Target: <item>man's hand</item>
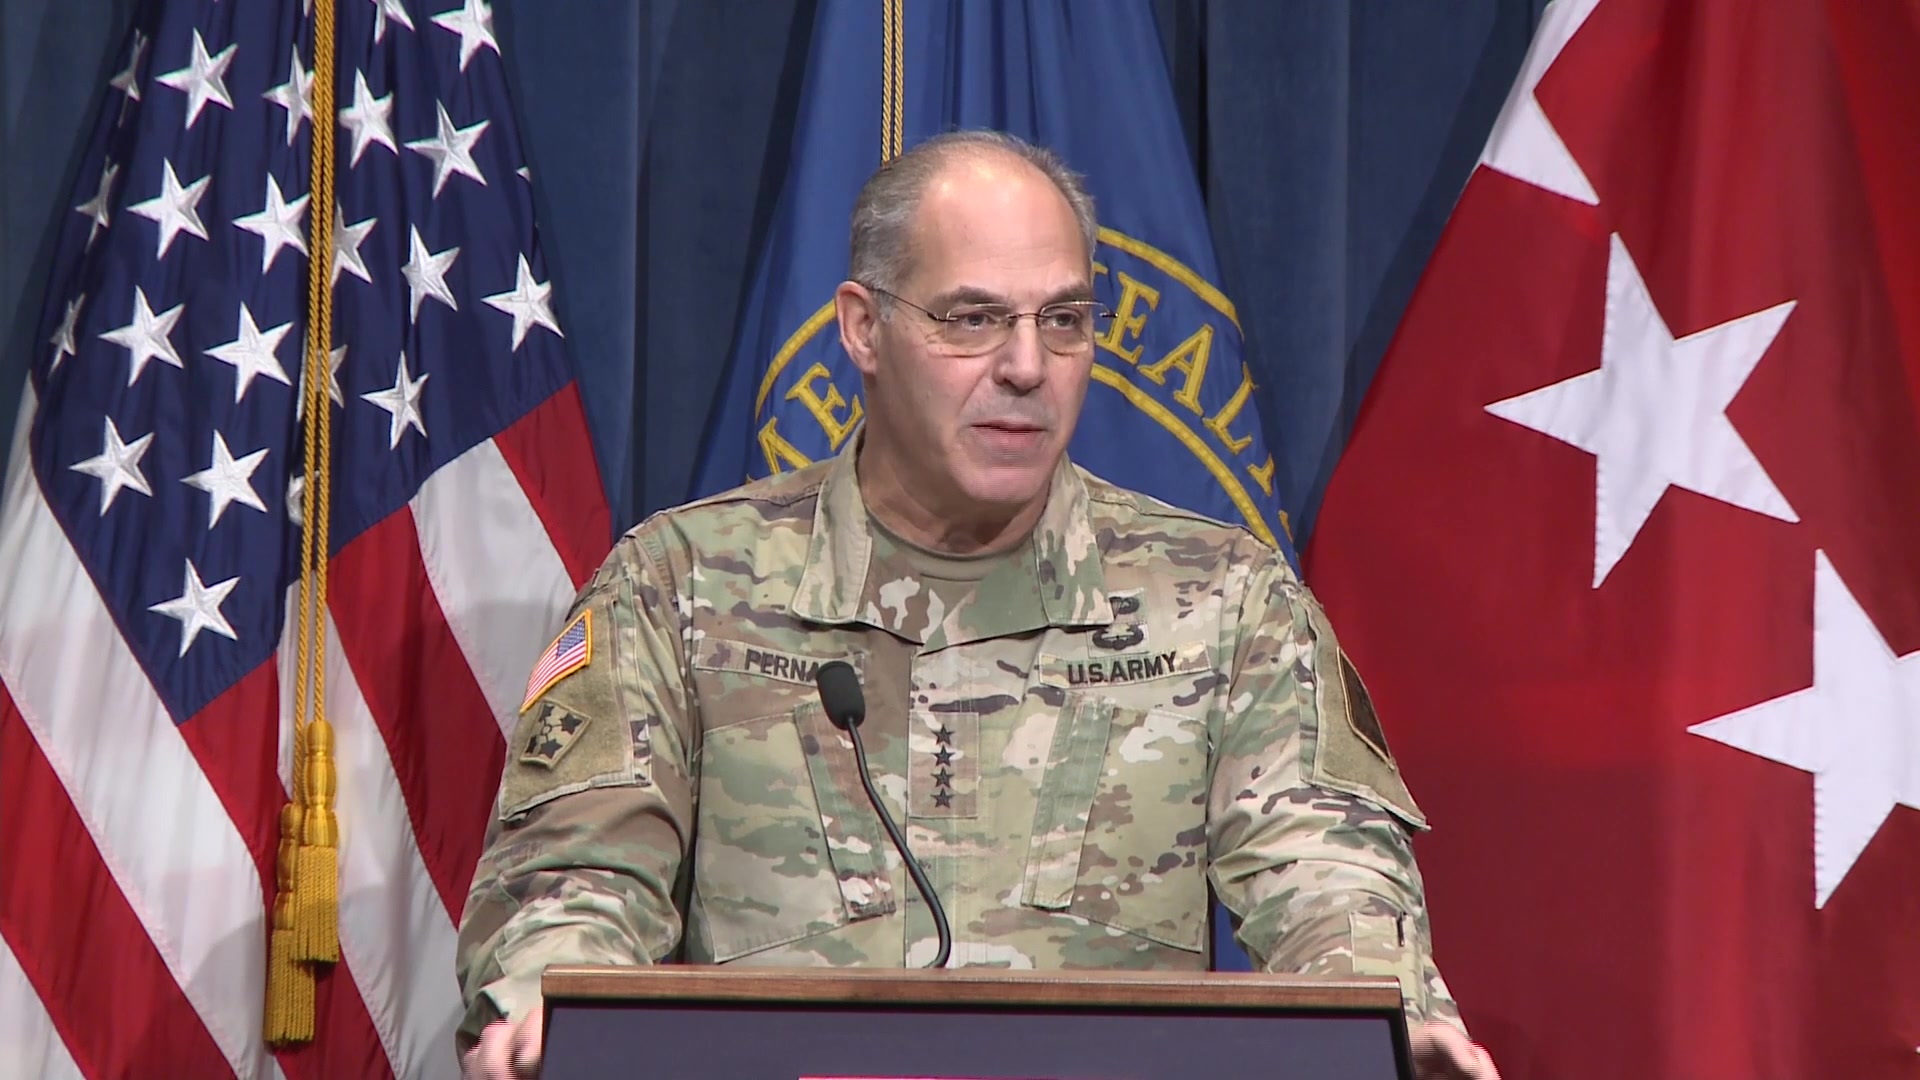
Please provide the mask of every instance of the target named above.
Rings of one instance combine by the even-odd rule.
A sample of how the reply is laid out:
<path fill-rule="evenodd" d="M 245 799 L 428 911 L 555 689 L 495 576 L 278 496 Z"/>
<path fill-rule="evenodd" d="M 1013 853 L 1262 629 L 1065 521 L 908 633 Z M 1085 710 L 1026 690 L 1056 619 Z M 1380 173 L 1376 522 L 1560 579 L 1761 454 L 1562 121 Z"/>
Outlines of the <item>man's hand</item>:
<path fill-rule="evenodd" d="M 543 1034 L 540 1016 L 536 1011 L 517 1021 L 497 1021 L 484 1028 L 479 1040 L 463 1061 L 463 1080 L 523 1080 L 537 1076 L 541 1059 Z"/>
<path fill-rule="evenodd" d="M 1477 1044 L 1471 1042 L 1456 1029 L 1443 1023 L 1428 1022 L 1420 1030 L 1413 1032 L 1411 1040 L 1417 1080 L 1501 1080 L 1489 1053 Z"/>

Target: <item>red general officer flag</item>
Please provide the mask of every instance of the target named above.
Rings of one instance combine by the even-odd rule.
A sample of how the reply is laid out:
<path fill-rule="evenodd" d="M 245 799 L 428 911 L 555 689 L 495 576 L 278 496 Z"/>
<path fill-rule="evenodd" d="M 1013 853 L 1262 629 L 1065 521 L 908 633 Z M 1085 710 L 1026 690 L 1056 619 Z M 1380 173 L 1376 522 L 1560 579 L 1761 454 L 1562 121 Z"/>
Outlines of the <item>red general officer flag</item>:
<path fill-rule="evenodd" d="M 1558 0 L 1389 351 L 1332 482 L 1306 570 L 1368 680 L 1435 832 L 1421 841 L 1440 959 L 1472 1025 L 1512 1076 L 1817 1080 L 1920 1076 L 1920 393 L 1920 9 L 1901 0 Z"/>

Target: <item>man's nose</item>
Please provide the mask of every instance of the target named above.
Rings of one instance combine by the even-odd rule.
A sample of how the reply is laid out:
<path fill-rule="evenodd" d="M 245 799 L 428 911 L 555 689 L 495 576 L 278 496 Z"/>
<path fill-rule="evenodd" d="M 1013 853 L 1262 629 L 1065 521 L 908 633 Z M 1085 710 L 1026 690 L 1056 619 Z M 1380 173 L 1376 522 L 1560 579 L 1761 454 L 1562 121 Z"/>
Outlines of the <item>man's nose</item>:
<path fill-rule="evenodd" d="M 997 381 L 1022 393 L 1031 392 L 1044 382 L 1047 374 L 1047 350 L 1041 342 L 1037 320 L 1033 318 L 1022 318 L 1017 321 L 1007 342 L 999 352 L 994 374 Z"/>

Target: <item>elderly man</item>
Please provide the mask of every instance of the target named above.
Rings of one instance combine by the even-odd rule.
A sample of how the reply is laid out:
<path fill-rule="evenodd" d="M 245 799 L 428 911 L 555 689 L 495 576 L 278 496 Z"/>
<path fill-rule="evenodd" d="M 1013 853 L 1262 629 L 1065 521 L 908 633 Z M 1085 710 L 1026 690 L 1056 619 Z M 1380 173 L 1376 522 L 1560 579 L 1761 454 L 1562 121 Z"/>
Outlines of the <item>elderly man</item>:
<path fill-rule="evenodd" d="M 1425 825 L 1390 756 L 1363 686 L 1315 603 L 1280 556 L 1247 533 L 1100 481 L 1065 460 L 1106 313 L 1092 298 L 1094 209 L 1079 180 L 1051 154 L 998 134 L 960 133 L 926 142 L 880 169 L 865 186 L 852 218 L 851 277 L 835 294 L 841 342 L 863 376 L 867 422 L 840 457 L 653 517 L 625 536 L 576 604 L 565 631 L 536 668 L 460 933 L 458 969 L 469 1010 L 460 1036 L 471 1075 L 507 1076 L 540 1056 L 539 975 L 548 964 L 663 962 L 907 966 L 935 957 L 935 929 L 864 795 L 850 746 L 823 711 L 811 674 L 835 659 L 853 664 L 866 690 L 865 742 L 876 779 L 952 919 L 954 964 L 1204 970 L 1209 882 L 1234 915 L 1239 941 L 1267 971 L 1398 975 L 1423 1076 L 1495 1077 L 1492 1061 L 1463 1036 L 1456 1008 L 1431 958 L 1428 923 L 1408 833 Z"/>

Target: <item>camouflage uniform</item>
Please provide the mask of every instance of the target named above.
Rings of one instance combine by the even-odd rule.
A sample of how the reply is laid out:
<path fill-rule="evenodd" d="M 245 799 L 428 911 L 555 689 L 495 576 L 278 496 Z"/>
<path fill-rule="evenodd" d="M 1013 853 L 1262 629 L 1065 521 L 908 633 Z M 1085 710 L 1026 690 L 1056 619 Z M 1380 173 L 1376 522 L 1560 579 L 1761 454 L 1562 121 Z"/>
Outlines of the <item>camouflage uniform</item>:
<path fill-rule="evenodd" d="M 909 553 L 870 525 L 850 450 L 835 459 L 650 518 L 622 540 L 569 616 L 583 665 L 532 697 L 510 745 L 495 818 L 466 904 L 456 962 L 468 1008 L 461 1043 L 498 1015 L 525 1016 L 548 963 L 687 963 L 919 966 L 935 954 L 934 925 L 861 789 L 850 741 L 824 715 L 811 679 L 819 663 L 844 658 L 860 672 L 868 706 L 862 733 L 874 777 L 951 918 L 955 967 L 1207 969 L 1209 883 L 1236 917 L 1239 942 L 1265 971 L 1398 975 L 1410 1020 L 1460 1020 L 1430 954 L 1428 920 L 1407 831 L 1426 827 L 1387 750 L 1366 695 L 1315 602 L 1277 553 L 1247 534 L 1106 483 L 1063 460 L 1033 536 L 967 589 L 925 587 Z"/>

